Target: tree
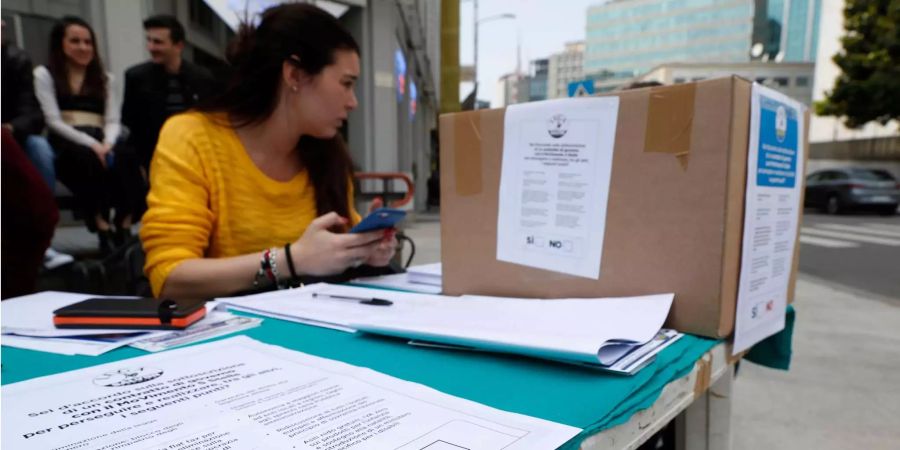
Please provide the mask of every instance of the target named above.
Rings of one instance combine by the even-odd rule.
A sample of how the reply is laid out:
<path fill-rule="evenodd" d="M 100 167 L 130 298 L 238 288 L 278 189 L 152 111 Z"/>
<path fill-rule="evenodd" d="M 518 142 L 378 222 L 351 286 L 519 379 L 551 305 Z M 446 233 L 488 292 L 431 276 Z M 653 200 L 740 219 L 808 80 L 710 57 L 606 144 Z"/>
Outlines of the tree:
<path fill-rule="evenodd" d="M 843 51 L 834 56 L 833 60 L 843 73 L 837 78 L 833 89 L 826 94 L 826 99 L 815 104 L 818 115 L 843 116 L 848 127 L 857 128 L 871 121 L 876 121 L 883 124 L 900 117 L 900 0 L 846 0 L 844 12 L 846 35 L 841 39 Z"/>

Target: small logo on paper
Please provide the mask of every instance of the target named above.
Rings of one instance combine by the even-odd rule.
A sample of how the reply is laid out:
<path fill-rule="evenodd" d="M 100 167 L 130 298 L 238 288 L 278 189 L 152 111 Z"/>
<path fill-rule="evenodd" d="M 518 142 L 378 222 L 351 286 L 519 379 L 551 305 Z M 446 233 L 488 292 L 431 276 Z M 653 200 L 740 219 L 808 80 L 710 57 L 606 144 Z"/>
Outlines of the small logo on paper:
<path fill-rule="evenodd" d="M 562 114 L 556 114 L 551 117 L 548 121 L 548 132 L 552 138 L 560 138 L 566 134 L 568 129 L 567 126 L 567 118 Z"/>
<path fill-rule="evenodd" d="M 94 378 L 92 382 L 96 385 L 106 387 L 119 387 L 143 383 L 157 378 L 163 374 L 162 369 L 150 368 L 126 368 L 104 373 Z"/>
<path fill-rule="evenodd" d="M 775 131 L 776 137 L 779 142 L 783 142 L 786 136 L 787 126 L 787 112 L 783 106 L 779 106 L 776 111 L 775 126 Z"/>

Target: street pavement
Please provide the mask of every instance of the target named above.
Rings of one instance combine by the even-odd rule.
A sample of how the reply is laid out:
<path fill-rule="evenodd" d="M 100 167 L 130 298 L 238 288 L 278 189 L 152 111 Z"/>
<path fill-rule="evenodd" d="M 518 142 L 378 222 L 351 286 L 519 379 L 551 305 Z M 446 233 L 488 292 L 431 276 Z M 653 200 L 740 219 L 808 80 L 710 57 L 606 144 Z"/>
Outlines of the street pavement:
<path fill-rule="evenodd" d="M 895 299 L 900 307 L 900 216 L 883 217 L 871 214 L 859 214 L 832 216 L 807 210 L 804 215 L 801 232 L 800 272 L 828 280 L 838 284 Z"/>

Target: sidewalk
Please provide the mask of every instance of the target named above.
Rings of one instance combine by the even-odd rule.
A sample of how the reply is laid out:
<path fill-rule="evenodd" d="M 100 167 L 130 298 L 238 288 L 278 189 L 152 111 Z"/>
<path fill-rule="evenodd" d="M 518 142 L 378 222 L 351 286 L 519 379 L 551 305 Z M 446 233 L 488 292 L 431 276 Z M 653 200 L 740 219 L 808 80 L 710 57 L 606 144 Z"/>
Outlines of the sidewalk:
<path fill-rule="evenodd" d="M 801 274 L 797 287 L 795 303 L 797 319 L 793 342 L 794 351 L 791 369 L 787 372 L 768 369 L 751 363 L 743 363 L 734 385 L 733 420 L 734 450 L 815 448 L 820 450 L 857 448 L 874 449 L 896 449 L 900 440 L 900 330 L 900 308 L 897 303 L 859 292 L 853 292 Z"/>
<path fill-rule="evenodd" d="M 821 450 L 857 448 L 894 450 L 900 441 L 900 310 L 897 303 L 868 294 L 850 291 L 801 274 L 798 281 L 795 303 L 797 314 L 792 365 L 788 372 L 769 369 L 749 362 L 743 362 L 733 388 L 733 450 L 817 449 Z M 416 242 L 417 252 L 413 265 L 440 261 L 440 225 L 434 216 L 420 217 L 408 224 L 406 231 Z"/>

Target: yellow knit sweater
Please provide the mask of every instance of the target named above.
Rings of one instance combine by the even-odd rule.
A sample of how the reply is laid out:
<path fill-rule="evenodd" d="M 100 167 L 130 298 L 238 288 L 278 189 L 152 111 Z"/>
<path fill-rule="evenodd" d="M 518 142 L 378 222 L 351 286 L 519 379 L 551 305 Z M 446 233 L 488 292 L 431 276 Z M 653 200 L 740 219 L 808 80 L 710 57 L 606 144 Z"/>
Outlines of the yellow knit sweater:
<path fill-rule="evenodd" d="M 233 129 L 225 124 L 223 116 L 212 117 L 195 111 L 170 118 L 162 129 L 151 165 L 150 190 L 147 200 L 149 209 L 143 217 L 140 235 L 146 255 L 145 271 L 150 281 L 154 295 L 158 296 L 170 272 L 180 263 L 186 259 L 228 257 L 252 253 L 297 240 L 316 216 L 314 189 L 309 181 L 307 172 L 303 171 L 286 183 L 273 180 L 259 170 L 250 158 Z M 351 222 L 356 223 L 361 219 L 352 206 L 352 189 L 350 193 Z"/>

